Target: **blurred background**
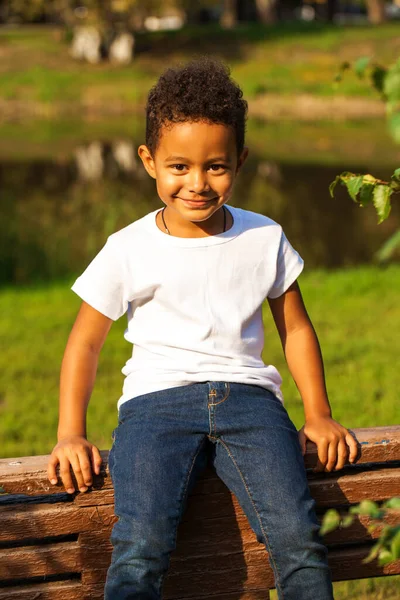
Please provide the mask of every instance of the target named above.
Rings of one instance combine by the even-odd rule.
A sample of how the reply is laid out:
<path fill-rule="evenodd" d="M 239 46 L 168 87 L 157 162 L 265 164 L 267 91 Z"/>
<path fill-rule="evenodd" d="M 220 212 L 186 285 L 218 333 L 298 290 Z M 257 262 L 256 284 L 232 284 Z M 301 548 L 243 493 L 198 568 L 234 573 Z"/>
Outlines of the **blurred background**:
<path fill-rule="evenodd" d="M 238 180 L 232 204 L 270 216 L 282 224 L 290 241 L 306 259 L 306 271 L 299 282 L 321 342 L 334 417 L 348 427 L 398 424 L 399 354 L 400 280 L 399 249 L 389 253 L 385 261 L 377 261 L 377 252 L 400 227 L 399 201 L 394 197 L 391 217 L 379 226 L 373 206 L 361 208 L 350 200 L 343 187 L 330 199 L 328 185 L 342 171 L 368 173 L 387 181 L 400 163 L 400 145 L 386 123 L 384 101 L 366 76 L 361 78 L 352 70 L 337 78 L 341 65 L 365 57 L 382 66 L 394 65 L 400 55 L 400 1 L 364 0 L 158 0 L 2 0 L 0 6 L 0 341 L 3 351 L 0 361 L 0 415 L 1 457 L 50 453 L 56 441 L 58 372 L 65 344 L 80 302 L 68 289 L 111 233 L 161 205 L 152 182 L 137 159 L 137 148 L 144 140 L 146 95 L 164 68 L 205 53 L 225 60 L 249 103 L 247 138 L 250 156 Z M 96 387 L 89 410 L 89 438 L 102 448 L 109 448 L 122 382 L 120 371 L 131 350 L 122 337 L 126 322 L 122 319 L 114 325 L 103 350 Z M 303 421 L 302 403 L 288 373 L 271 319 L 265 311 L 266 344 L 263 359 L 278 366 L 284 377 L 285 404 L 298 429 Z M 336 599 L 398 599 L 398 578 L 336 584 Z"/>

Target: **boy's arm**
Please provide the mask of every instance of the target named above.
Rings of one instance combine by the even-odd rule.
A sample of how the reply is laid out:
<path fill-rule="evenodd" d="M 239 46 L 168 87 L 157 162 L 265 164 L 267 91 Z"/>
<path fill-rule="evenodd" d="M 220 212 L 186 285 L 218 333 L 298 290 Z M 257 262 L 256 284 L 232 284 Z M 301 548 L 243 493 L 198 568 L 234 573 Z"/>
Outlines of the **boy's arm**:
<path fill-rule="evenodd" d="M 304 404 L 305 424 L 299 433 L 302 449 L 304 454 L 306 438 L 317 444 L 318 452 L 318 464 L 315 470 L 319 471 L 324 470 L 329 471 L 342 469 L 350 453 L 349 462 L 354 462 L 358 450 L 357 443 L 349 431 L 333 419 L 326 389 L 322 357 L 317 337 L 304 305 L 298 284 L 294 282 L 282 296 L 272 299 L 268 299 L 271 311 L 280 337 L 289 369 L 298 388 Z"/>
<path fill-rule="evenodd" d="M 92 482 L 92 468 L 97 475 L 100 471 L 101 457 L 97 448 L 86 439 L 86 414 L 96 375 L 99 354 L 113 321 L 83 301 L 68 340 L 61 367 L 58 436 L 58 442 L 51 455 L 48 465 L 48 477 L 52 484 L 57 482 L 56 467 L 60 464 L 60 475 L 66 490 L 71 493 L 75 490 L 69 467 L 72 467 L 80 490 L 85 491 Z"/>

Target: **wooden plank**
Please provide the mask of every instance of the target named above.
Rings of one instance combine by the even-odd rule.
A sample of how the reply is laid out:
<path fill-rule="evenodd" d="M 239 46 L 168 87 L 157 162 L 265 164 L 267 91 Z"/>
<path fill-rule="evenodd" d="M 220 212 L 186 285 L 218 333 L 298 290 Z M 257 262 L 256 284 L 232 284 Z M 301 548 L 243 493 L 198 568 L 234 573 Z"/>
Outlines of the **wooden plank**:
<path fill-rule="evenodd" d="M 105 528 L 109 531 L 116 519 L 112 505 L 78 508 L 74 503 L 68 504 L 27 504 L 0 507 L 0 541 L 22 541 L 26 539 L 38 539 L 69 534 L 77 534 L 83 531 L 89 531 Z"/>
<path fill-rule="evenodd" d="M 326 545 L 348 544 L 349 542 L 361 544 L 378 538 L 382 531 L 383 523 L 379 525 L 373 532 L 368 532 L 367 527 L 374 521 L 368 517 L 357 515 L 351 527 L 338 529 L 325 535 L 323 539 Z M 400 525 L 400 511 L 389 511 L 385 518 L 384 523 L 393 526 Z"/>
<path fill-rule="evenodd" d="M 11 579 L 28 578 L 61 574 L 68 573 L 80 573 L 82 568 L 81 563 L 81 554 L 78 542 L 70 542 L 66 543 L 52 544 L 38 546 L 27 546 L 19 548 L 10 548 L 0 550 L 0 580 L 5 581 Z"/>
<path fill-rule="evenodd" d="M 62 582 L 55 582 L 32 584 L 24 586 L 24 585 L 12 587 L 0 588 L 0 600 L 88 600 L 93 597 L 88 595 L 84 596 L 81 581 L 64 581 Z M 101 595 L 97 598 L 101 600 Z"/>
<path fill-rule="evenodd" d="M 47 478 L 47 469 L 48 455 L 41 456 L 0 459 L 0 489 L 9 494 L 54 494 L 64 490 L 60 481 L 58 485 L 52 487 Z M 370 462 L 383 462 L 400 460 L 400 426 L 386 426 L 371 428 L 356 428 L 352 430 L 357 438 L 360 449 L 360 455 L 356 464 L 362 464 Z M 102 451 L 103 465 L 101 474 L 95 478 L 93 489 L 112 489 L 111 481 L 108 471 L 108 451 Z M 306 467 L 312 467 L 316 461 L 316 448 L 314 444 L 307 442 L 307 453 L 305 457 Z"/>
<path fill-rule="evenodd" d="M 208 556 L 220 553 L 227 554 L 231 553 L 242 552 L 246 555 L 250 552 L 264 550 L 264 545 L 258 542 L 244 514 L 237 515 L 237 522 L 233 522 L 230 517 L 183 523 L 179 526 L 177 544 L 177 548 L 174 553 L 175 560 L 186 559 L 190 557 Z M 368 526 L 373 522 L 369 517 L 356 515 L 351 527 L 339 529 L 324 536 L 324 543 L 329 546 L 347 545 L 351 543 L 364 544 L 378 538 L 382 530 L 383 524 L 379 525 L 373 532 L 368 532 Z M 80 534 L 79 541 L 84 556 L 83 560 L 84 566 L 92 563 L 95 567 L 104 562 L 97 554 L 104 552 L 111 553 L 112 547 L 110 541 L 111 528 L 100 528 L 87 531 Z M 400 525 L 400 512 L 391 510 L 385 519 L 385 524 Z"/>
<path fill-rule="evenodd" d="M 275 585 L 272 571 L 269 566 L 265 550 L 258 552 L 253 552 L 249 557 L 250 561 L 244 562 L 242 555 L 232 555 L 228 557 L 210 557 L 205 559 L 201 558 L 192 563 L 184 565 L 171 561 L 171 569 L 166 578 L 164 596 L 165 600 L 176 600 L 182 598 L 197 598 L 201 595 L 213 595 L 217 598 L 222 594 L 234 593 L 240 590 L 245 592 L 253 590 L 270 589 Z"/>
<path fill-rule="evenodd" d="M 345 505 L 357 503 L 364 499 L 369 499 L 377 501 L 381 501 L 400 494 L 400 468 L 384 468 L 377 470 L 371 470 L 361 471 L 355 468 L 350 467 L 334 474 L 319 476 L 314 476 L 308 480 L 311 493 L 316 502 L 317 507 L 326 507 L 338 505 Z"/>
<path fill-rule="evenodd" d="M 336 550 L 331 550 L 328 554 L 328 559 L 334 581 L 349 580 L 390 575 L 400 574 L 400 560 L 383 567 L 378 566 L 377 561 L 373 561 L 370 563 L 362 563 L 363 559 L 367 556 L 371 548 L 370 544 L 365 546 Z"/>

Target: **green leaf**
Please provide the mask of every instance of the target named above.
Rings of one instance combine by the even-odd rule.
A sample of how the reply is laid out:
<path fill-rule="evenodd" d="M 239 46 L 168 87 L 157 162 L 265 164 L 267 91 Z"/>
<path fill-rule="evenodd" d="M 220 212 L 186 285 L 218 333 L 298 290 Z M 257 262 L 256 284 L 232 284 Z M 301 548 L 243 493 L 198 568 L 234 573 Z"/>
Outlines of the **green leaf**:
<path fill-rule="evenodd" d="M 398 179 L 400 182 L 400 168 L 399 168 L 395 170 L 392 176 L 393 179 Z"/>
<path fill-rule="evenodd" d="M 332 198 L 334 197 L 334 190 L 336 186 L 341 180 L 341 176 L 339 174 L 332 183 L 331 181 L 331 183 L 329 187 L 329 191 Z"/>
<path fill-rule="evenodd" d="M 391 552 L 393 556 L 393 559 L 396 560 L 400 557 L 400 531 L 398 531 L 393 538 L 390 545 Z"/>
<path fill-rule="evenodd" d="M 369 553 L 366 558 L 364 558 L 362 562 L 365 563 L 371 562 L 373 560 L 377 557 L 381 550 L 381 545 L 380 543 L 376 543 L 371 549 Z"/>
<path fill-rule="evenodd" d="M 359 201 L 362 206 L 365 206 L 372 202 L 373 197 L 373 193 L 375 185 L 370 183 L 365 183 L 365 179 L 364 177 L 364 182 L 360 190 L 359 197 Z"/>
<path fill-rule="evenodd" d="M 370 61 L 370 57 L 362 57 L 358 59 L 357 59 L 354 64 L 354 70 L 357 75 L 359 78 L 363 78 L 365 74 L 365 72 L 368 66 Z"/>
<path fill-rule="evenodd" d="M 383 566 L 388 564 L 394 561 L 395 560 L 392 554 L 389 550 L 385 549 L 382 549 L 379 554 L 378 561 L 379 566 Z"/>
<path fill-rule="evenodd" d="M 320 530 L 320 535 L 324 535 L 338 528 L 340 521 L 340 516 L 338 512 L 334 509 L 329 509 L 323 516 L 322 524 Z"/>
<path fill-rule="evenodd" d="M 357 201 L 357 195 L 363 183 L 364 177 L 363 175 L 359 175 L 351 177 L 344 182 L 346 186 L 348 192 L 351 198 L 355 201 Z"/>
<path fill-rule="evenodd" d="M 391 115 L 388 119 L 388 125 L 390 133 L 392 137 L 396 143 L 400 144 L 400 111 Z"/>
<path fill-rule="evenodd" d="M 343 518 L 341 522 L 341 526 L 344 528 L 348 527 L 353 523 L 354 519 L 355 518 L 351 515 L 347 515 L 347 516 Z"/>
<path fill-rule="evenodd" d="M 400 62 L 398 61 L 393 65 L 389 68 L 386 74 L 384 82 L 384 87 L 383 91 L 389 102 L 396 102 L 400 101 Z"/>
<path fill-rule="evenodd" d="M 378 262 L 384 262 L 387 260 L 389 260 L 396 250 L 398 248 L 400 248 L 400 228 L 383 244 L 375 254 L 374 257 Z M 397 501 L 398 505 L 392 507 L 400 510 L 400 498 L 393 498 L 387 502 L 389 502 L 392 500 Z M 387 507 L 387 504 L 383 505 Z"/>
<path fill-rule="evenodd" d="M 350 509 L 353 514 L 355 513 L 357 514 L 370 516 L 372 518 L 381 518 L 382 512 L 378 506 L 374 501 L 368 500 L 364 500 L 357 506 L 353 507 Z"/>
<path fill-rule="evenodd" d="M 373 203 L 377 212 L 378 216 L 378 223 L 381 223 L 388 218 L 391 208 L 390 198 L 392 191 L 389 185 L 379 184 L 374 187 L 373 193 Z"/>
<path fill-rule="evenodd" d="M 400 510 L 400 497 L 393 497 L 386 501 L 383 505 L 383 507 L 391 509 Z M 396 233 L 399 233 L 400 235 L 400 230 Z"/>

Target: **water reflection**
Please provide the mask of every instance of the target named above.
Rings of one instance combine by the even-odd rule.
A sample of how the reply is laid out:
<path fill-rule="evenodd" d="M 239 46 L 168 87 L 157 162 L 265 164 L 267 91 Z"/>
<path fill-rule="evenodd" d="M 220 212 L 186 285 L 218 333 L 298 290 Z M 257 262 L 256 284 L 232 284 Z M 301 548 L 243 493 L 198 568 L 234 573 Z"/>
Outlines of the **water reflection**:
<path fill-rule="evenodd" d="M 81 271 L 101 246 L 109 234 L 160 206 L 153 179 L 149 178 L 137 157 L 137 146 L 131 138 L 120 138 L 112 141 L 95 140 L 85 143 L 79 143 L 68 157 L 31 160 L 24 162 L 13 160 L 0 162 L 0 186 L 2 190 L 0 202 L 0 254 L 1 282 L 20 283 L 63 276 Z M 333 201 L 329 198 L 328 185 L 341 170 L 363 171 L 365 167 L 349 164 L 326 166 L 269 160 L 253 152 L 238 178 L 232 204 L 268 215 L 282 224 L 289 238 L 302 254 L 309 266 L 337 267 L 370 261 L 374 253 L 388 236 L 400 225 L 400 211 L 395 204 L 391 219 L 378 227 L 373 208 L 361 209 L 349 200 L 343 190 Z M 391 168 L 380 168 L 376 175 L 384 178 L 390 176 Z"/>

